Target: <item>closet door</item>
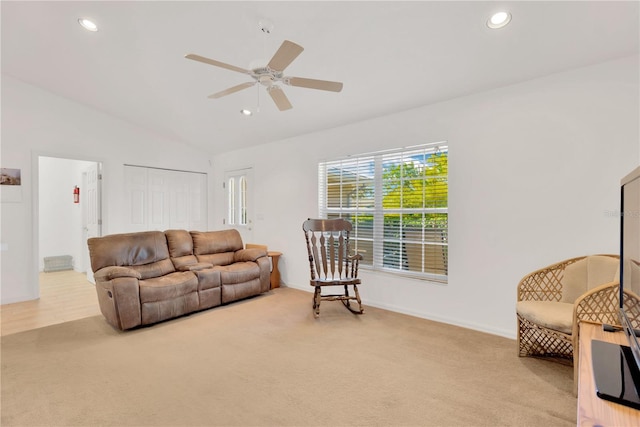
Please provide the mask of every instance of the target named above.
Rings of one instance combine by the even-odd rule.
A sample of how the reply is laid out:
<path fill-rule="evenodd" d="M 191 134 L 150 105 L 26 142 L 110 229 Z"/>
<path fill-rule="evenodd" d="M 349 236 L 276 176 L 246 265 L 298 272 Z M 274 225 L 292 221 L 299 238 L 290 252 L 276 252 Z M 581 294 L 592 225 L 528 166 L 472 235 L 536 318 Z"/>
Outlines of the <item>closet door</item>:
<path fill-rule="evenodd" d="M 125 185 L 127 197 L 127 217 L 126 232 L 153 230 L 181 229 L 192 230 L 207 230 L 206 174 L 126 165 L 125 170 Z"/>
<path fill-rule="evenodd" d="M 190 212 L 191 208 L 190 199 L 189 188 L 191 184 L 191 174 L 177 171 L 169 171 L 168 176 L 170 180 L 168 184 L 169 192 L 169 208 L 170 228 L 175 229 L 190 229 Z"/>
<path fill-rule="evenodd" d="M 123 232 L 147 231 L 147 198 L 148 194 L 147 185 L 147 168 L 137 167 L 125 166 L 124 171 L 124 180 L 126 199 L 126 215 L 125 228 Z"/>
<path fill-rule="evenodd" d="M 171 199 L 170 201 L 171 191 L 171 171 L 159 169 L 153 169 L 149 168 L 147 171 L 147 181 L 148 207 L 147 230 L 164 230 L 172 228 L 170 219 Z"/>
<path fill-rule="evenodd" d="M 189 202 L 190 206 L 189 215 L 189 227 L 186 229 L 193 230 L 204 231 L 208 230 L 207 211 L 207 174 L 198 173 L 189 175 L 189 185 L 188 189 L 189 193 Z"/>

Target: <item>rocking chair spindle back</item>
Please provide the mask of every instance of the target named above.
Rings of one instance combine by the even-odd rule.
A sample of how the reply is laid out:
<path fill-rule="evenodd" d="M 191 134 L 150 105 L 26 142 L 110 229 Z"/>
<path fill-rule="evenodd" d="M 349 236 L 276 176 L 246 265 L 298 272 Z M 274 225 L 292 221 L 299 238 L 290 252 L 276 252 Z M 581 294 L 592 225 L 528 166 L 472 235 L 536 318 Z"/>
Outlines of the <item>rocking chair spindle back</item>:
<path fill-rule="evenodd" d="M 339 300 L 351 311 L 355 314 L 363 314 L 363 310 L 357 285 L 361 283 L 357 277 L 358 271 L 358 263 L 363 257 L 359 254 L 350 255 L 349 235 L 353 227 L 349 221 L 342 219 L 308 219 L 303 224 L 310 267 L 310 285 L 315 287 L 313 303 L 314 315 L 318 317 L 321 300 Z M 320 289 L 324 286 L 344 286 L 344 293 L 328 295 L 323 295 Z M 359 310 L 354 310 L 349 303 L 354 299 L 359 305 Z M 354 296 L 349 295 L 349 286 L 353 286 Z"/>

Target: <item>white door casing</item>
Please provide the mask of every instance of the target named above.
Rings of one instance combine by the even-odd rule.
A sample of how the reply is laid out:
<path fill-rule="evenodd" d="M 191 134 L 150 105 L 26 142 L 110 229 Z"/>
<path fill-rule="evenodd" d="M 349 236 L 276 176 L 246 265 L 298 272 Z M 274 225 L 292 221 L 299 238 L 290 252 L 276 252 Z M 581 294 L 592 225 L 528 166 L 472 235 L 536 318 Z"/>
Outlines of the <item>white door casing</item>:
<path fill-rule="evenodd" d="M 92 237 L 100 237 L 102 232 L 101 227 L 102 222 L 101 213 L 101 163 L 95 163 L 83 171 L 83 188 L 80 199 L 82 205 L 83 223 L 83 243 L 84 259 L 83 266 L 85 270 L 88 282 L 95 283 L 91 266 L 87 240 Z"/>

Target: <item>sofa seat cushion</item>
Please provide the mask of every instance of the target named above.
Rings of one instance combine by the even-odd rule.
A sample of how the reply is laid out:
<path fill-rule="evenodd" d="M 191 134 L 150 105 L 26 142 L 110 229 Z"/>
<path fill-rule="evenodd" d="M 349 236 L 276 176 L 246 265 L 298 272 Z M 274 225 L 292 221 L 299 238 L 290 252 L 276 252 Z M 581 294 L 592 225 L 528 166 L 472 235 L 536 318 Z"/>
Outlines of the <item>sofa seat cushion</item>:
<path fill-rule="evenodd" d="M 247 282 L 256 279 L 260 279 L 260 269 L 257 263 L 253 262 L 238 262 L 225 266 L 218 266 L 214 268 L 220 271 L 221 281 L 222 285 L 241 283 Z"/>
<path fill-rule="evenodd" d="M 541 326 L 567 334 L 572 334 L 573 318 L 573 304 L 561 302 L 541 301 L 521 301 L 516 303 L 516 310 L 519 315 L 525 319 Z"/>
<path fill-rule="evenodd" d="M 140 293 L 140 303 L 163 301 L 176 298 L 190 293 L 197 292 L 198 282 L 196 275 L 191 272 L 174 272 L 161 277 L 153 278 L 139 281 Z"/>

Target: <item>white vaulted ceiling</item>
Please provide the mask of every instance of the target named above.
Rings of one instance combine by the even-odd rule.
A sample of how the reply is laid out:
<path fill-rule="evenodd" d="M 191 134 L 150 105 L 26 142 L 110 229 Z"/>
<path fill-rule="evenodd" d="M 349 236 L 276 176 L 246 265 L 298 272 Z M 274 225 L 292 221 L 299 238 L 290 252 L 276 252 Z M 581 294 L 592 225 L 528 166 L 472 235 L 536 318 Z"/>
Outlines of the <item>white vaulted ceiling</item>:
<path fill-rule="evenodd" d="M 392 113 L 599 62 L 639 54 L 639 2 L 520 2 L 394 1 L 290 2 L 197 1 L 1 2 L 2 73 L 164 135 L 216 153 L 282 139 Z M 206 96 L 251 79 L 247 76 L 183 58 L 187 53 L 194 53 L 244 68 L 265 65 L 285 38 L 299 44 L 306 49 L 286 70 L 287 75 L 344 82 L 343 92 L 335 93 L 287 86 L 283 87 L 294 108 L 280 113 L 260 85 L 214 100 Z M 485 23 L 493 11 L 509 9 L 514 19 L 502 30 L 490 30 Z M 90 34 L 76 22 L 81 16 L 95 20 L 100 31 Z M 274 27 L 270 35 L 261 32 L 259 22 L 270 21 Z M 248 118 L 238 112 L 243 108 L 256 109 L 258 103 L 261 111 Z"/>

